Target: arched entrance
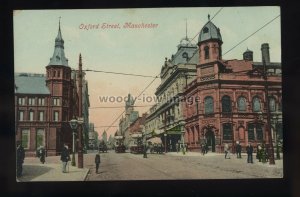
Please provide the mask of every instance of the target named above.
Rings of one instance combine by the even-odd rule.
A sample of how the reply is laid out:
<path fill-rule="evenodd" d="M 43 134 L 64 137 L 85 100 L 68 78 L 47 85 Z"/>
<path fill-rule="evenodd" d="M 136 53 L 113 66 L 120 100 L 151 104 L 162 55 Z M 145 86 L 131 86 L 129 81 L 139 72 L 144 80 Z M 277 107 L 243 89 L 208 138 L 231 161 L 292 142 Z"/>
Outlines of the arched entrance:
<path fill-rule="evenodd" d="M 209 148 L 209 150 L 212 150 L 210 151 L 215 152 L 215 136 L 213 131 L 212 128 L 207 128 L 207 130 L 205 134 L 206 142 Z"/>

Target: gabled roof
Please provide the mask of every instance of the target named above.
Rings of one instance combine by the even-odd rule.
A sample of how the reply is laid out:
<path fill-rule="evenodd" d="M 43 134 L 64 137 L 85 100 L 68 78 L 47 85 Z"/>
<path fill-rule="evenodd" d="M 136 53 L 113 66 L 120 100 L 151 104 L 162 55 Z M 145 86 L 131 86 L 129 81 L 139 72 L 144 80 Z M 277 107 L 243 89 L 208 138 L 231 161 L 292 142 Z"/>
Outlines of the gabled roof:
<path fill-rule="evenodd" d="M 50 94 L 50 92 L 47 86 L 46 85 L 46 77 L 42 74 L 33 74 L 23 73 L 21 74 L 16 74 L 15 77 L 15 84 L 16 88 L 15 89 L 15 93 L 20 94 Z"/>

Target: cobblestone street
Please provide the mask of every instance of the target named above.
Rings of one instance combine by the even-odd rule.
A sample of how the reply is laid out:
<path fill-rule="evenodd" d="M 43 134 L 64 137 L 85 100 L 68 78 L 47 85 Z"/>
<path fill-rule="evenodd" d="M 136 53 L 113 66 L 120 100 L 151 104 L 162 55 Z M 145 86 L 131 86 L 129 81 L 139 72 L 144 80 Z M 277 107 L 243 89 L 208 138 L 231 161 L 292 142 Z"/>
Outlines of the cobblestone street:
<path fill-rule="evenodd" d="M 110 180 L 159 180 L 182 179 L 228 179 L 251 178 L 283 178 L 283 164 L 282 160 L 276 160 L 276 165 L 271 166 L 267 163 L 263 164 L 254 159 L 254 164 L 248 164 L 246 161 L 247 157 L 244 154 L 242 159 L 237 159 L 235 155 L 231 155 L 231 159 L 224 159 L 224 154 L 210 153 L 204 156 L 199 153 L 188 152 L 185 156 L 181 153 L 167 153 L 166 155 L 152 154 L 148 154 L 148 158 L 143 158 L 143 155 L 127 153 L 116 153 L 112 150 L 107 153 L 100 153 L 101 158 L 101 162 L 98 175 L 95 172 L 95 166 L 94 161 L 95 153 L 85 154 L 85 168 L 90 168 L 90 171 L 86 180 L 91 181 L 97 180 L 101 181 Z"/>

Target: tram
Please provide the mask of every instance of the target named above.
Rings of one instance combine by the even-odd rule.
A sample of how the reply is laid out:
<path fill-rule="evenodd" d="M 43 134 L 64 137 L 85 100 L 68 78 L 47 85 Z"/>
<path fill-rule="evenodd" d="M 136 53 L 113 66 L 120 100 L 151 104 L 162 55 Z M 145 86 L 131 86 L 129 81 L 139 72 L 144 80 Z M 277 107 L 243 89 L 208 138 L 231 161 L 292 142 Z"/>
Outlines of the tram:
<path fill-rule="evenodd" d="M 125 153 L 125 150 L 126 148 L 124 144 L 124 137 L 122 136 L 115 136 L 114 139 L 115 139 L 114 148 L 116 153 Z"/>

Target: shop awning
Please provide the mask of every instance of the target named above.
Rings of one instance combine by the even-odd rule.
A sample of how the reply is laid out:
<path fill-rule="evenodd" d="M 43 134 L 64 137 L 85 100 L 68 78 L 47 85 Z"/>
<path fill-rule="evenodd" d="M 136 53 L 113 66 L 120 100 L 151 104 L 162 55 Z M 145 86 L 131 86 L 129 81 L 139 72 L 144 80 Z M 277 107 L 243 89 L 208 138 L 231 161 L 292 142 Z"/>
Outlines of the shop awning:
<path fill-rule="evenodd" d="M 157 137 L 153 137 L 155 138 L 152 138 L 146 141 L 148 141 L 154 143 L 162 143 L 161 138 Z"/>

